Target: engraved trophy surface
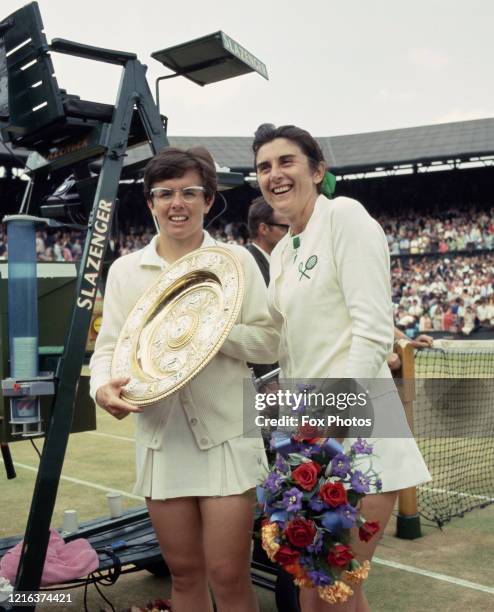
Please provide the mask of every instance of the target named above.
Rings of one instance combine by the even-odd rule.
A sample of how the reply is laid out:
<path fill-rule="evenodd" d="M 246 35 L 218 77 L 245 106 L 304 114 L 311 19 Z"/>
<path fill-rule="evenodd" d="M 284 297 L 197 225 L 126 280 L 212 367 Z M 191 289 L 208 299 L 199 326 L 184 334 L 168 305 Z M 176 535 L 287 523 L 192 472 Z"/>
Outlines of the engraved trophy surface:
<path fill-rule="evenodd" d="M 240 262 L 232 252 L 222 247 L 213 246 L 197 250 L 179 259 L 160 275 L 156 281 L 138 301 L 130 313 L 122 329 L 116 346 L 112 363 L 112 378 L 127 377 L 131 379 L 122 391 L 122 397 L 131 404 L 143 406 L 156 403 L 180 389 L 208 364 L 220 348 L 235 322 L 239 313 L 244 293 L 244 279 Z"/>

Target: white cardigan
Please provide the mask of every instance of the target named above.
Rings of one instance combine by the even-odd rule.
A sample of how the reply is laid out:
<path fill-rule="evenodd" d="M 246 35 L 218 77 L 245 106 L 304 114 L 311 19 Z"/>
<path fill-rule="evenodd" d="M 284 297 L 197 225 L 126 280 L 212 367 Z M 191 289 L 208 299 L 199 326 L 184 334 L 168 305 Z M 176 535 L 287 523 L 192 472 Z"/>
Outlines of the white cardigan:
<path fill-rule="evenodd" d="M 279 361 L 285 377 L 320 378 L 389 378 L 391 375 L 386 363 L 386 356 L 392 349 L 394 329 L 391 298 L 389 253 L 384 233 L 380 226 L 357 201 L 346 197 L 339 197 L 331 201 L 320 195 L 307 225 L 301 236 L 295 262 L 291 236 L 286 236 L 275 248 L 271 257 L 271 280 L 269 291 L 271 313 L 282 332 Z M 312 256 L 318 257 L 313 269 L 305 268 Z"/>
<path fill-rule="evenodd" d="M 219 352 L 202 371 L 177 393 L 191 425 L 197 444 L 201 449 L 207 449 L 243 434 L 244 425 L 243 410 L 243 381 L 252 377 L 246 362 L 271 363 L 276 360 L 279 338 L 268 312 L 265 285 L 255 260 L 243 246 L 222 244 L 219 245 L 232 251 L 241 262 L 245 276 L 245 295 L 237 321 Z M 116 260 L 110 268 L 105 292 L 102 324 L 90 364 L 91 376 L 90 393 L 94 400 L 98 388 L 110 381 L 111 363 L 114 349 L 121 329 L 129 313 L 139 298 L 168 265 L 156 252 L 157 237 L 146 247 Z M 136 441 L 149 448 L 160 449 L 162 441 L 162 432 L 166 418 L 166 400 L 155 405 L 146 407 L 142 413 L 136 415 Z M 205 231 L 202 247 L 219 244 Z"/>
<path fill-rule="evenodd" d="M 365 472 L 371 462 L 383 481 L 383 491 L 392 491 L 430 481 L 430 475 L 408 427 L 403 407 L 385 359 L 392 348 L 394 331 L 391 296 L 389 254 L 384 232 L 359 202 L 343 196 L 330 201 L 321 194 L 316 201 L 314 210 L 304 231 L 300 236 L 300 246 L 294 250 L 291 236 L 286 236 L 275 248 L 271 257 L 271 282 L 268 290 L 270 311 L 281 333 L 279 360 L 284 377 L 295 380 L 353 378 L 365 382 L 372 400 L 376 437 L 367 438 L 375 447 L 375 454 L 371 460 L 362 459 L 359 468 Z M 343 441 L 347 451 L 354 439 L 349 438 Z"/>

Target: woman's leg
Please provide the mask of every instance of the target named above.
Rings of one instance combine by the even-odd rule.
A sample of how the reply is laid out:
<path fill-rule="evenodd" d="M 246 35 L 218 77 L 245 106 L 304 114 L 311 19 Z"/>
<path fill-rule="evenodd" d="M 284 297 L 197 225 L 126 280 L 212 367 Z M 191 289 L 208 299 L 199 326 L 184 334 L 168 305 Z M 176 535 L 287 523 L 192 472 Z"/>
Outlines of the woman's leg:
<path fill-rule="evenodd" d="M 254 490 L 240 495 L 212 498 L 200 498 L 199 502 L 203 524 L 204 549 L 208 574 L 218 612 L 258 612 L 259 609 L 251 582 L 250 569 L 252 532 L 255 501 Z"/>
<path fill-rule="evenodd" d="M 202 522 L 197 498 L 188 497 L 172 499 L 164 501 L 146 499 L 149 514 L 159 542 L 161 550 L 170 571 L 172 580 L 172 599 L 174 612 L 184 612 L 199 611 L 212 612 L 212 606 L 207 583 L 207 575 L 202 543 Z"/>
<path fill-rule="evenodd" d="M 352 539 L 351 546 L 357 559 L 361 562 L 365 560 L 371 560 L 380 538 L 390 518 L 396 502 L 397 491 L 368 495 L 363 499 L 361 511 L 364 518 L 368 521 L 378 521 L 380 525 L 380 530 L 368 543 L 360 541 L 357 529 L 352 530 Z M 327 604 L 319 597 L 315 589 L 301 589 L 300 597 L 302 612 L 370 612 L 370 608 L 361 585 L 357 587 L 351 587 L 355 594 L 345 603 L 339 604 Z"/>

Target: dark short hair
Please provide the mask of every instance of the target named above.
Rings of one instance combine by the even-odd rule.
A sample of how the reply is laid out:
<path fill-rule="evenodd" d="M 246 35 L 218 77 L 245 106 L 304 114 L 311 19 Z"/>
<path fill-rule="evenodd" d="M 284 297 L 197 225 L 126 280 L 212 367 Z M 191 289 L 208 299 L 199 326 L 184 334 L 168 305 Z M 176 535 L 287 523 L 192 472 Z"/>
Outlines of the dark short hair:
<path fill-rule="evenodd" d="M 323 153 L 319 144 L 308 131 L 293 125 L 287 125 L 276 127 L 272 124 L 265 123 L 259 126 L 255 133 L 252 147 L 256 160 L 259 149 L 265 144 L 279 138 L 284 138 L 293 142 L 299 146 L 303 153 L 307 156 L 310 166 L 313 171 L 317 170 L 318 166 L 322 162 L 326 165 Z"/>
<path fill-rule="evenodd" d="M 262 196 L 260 196 L 253 200 L 248 211 L 248 225 L 249 235 L 251 239 L 257 238 L 259 225 L 263 222 L 267 224 L 273 221 L 273 209 L 265 200 Z"/>
<path fill-rule="evenodd" d="M 147 200 L 150 196 L 150 191 L 154 184 L 159 181 L 183 177 L 185 173 L 191 170 L 197 171 L 201 178 L 202 185 L 205 189 L 205 195 L 206 199 L 213 198 L 217 189 L 217 178 L 215 166 L 213 158 L 206 148 L 198 146 L 187 149 L 183 149 L 175 147 L 170 147 L 162 150 L 151 159 L 146 166 L 144 172 L 144 195 Z"/>

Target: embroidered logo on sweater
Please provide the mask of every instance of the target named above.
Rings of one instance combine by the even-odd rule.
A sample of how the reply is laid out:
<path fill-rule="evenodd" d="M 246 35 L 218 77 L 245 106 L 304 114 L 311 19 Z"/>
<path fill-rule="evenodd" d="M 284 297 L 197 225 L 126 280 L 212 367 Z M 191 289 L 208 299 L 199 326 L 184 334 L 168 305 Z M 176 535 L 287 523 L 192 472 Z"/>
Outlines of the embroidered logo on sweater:
<path fill-rule="evenodd" d="M 313 269 L 316 265 L 318 261 L 317 255 L 311 255 L 306 262 L 300 262 L 298 267 L 300 274 L 299 280 L 302 280 L 303 277 L 309 279 L 312 277 L 306 272 Z"/>

